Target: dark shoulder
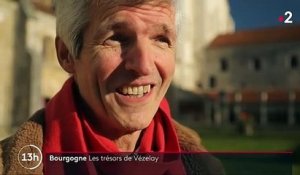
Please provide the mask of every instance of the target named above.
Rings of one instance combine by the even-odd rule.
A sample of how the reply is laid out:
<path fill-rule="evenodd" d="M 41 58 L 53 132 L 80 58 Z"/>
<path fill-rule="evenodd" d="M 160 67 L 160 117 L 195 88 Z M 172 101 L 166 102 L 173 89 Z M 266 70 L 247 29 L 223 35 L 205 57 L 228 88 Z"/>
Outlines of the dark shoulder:
<path fill-rule="evenodd" d="M 187 172 L 187 174 L 196 175 L 221 175 L 225 174 L 224 169 L 222 164 L 216 157 L 209 153 L 201 143 L 201 139 L 198 133 L 192 129 L 185 126 L 181 124 L 174 120 L 174 124 L 175 128 L 179 141 L 180 147 L 183 152 L 182 156 L 181 156 Z"/>
<path fill-rule="evenodd" d="M 29 118 L 29 122 L 30 122 L 35 125 L 40 126 L 44 126 L 44 119 L 45 113 L 45 109 L 43 109 L 45 108 L 41 109 L 34 113 L 30 119 Z"/>

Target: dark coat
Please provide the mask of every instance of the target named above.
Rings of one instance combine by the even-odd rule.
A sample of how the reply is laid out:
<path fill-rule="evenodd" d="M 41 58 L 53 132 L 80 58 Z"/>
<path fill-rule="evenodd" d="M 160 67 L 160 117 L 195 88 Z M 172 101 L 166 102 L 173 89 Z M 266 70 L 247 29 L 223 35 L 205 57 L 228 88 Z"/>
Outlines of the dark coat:
<path fill-rule="evenodd" d="M 33 170 L 26 169 L 21 166 L 18 162 L 18 155 L 19 151 L 23 146 L 32 144 L 38 146 L 36 147 L 42 148 L 43 142 L 44 115 L 44 110 L 40 110 L 33 115 L 29 120 L 20 126 L 20 127 L 14 135 L 0 142 L 0 174 L 7 174 L 11 175 L 16 174 L 43 174 L 43 166 L 42 164 L 37 168 Z M 209 154 L 202 154 L 199 156 L 182 156 L 183 162 L 188 173 L 186 174 L 197 175 L 218 175 L 223 174 L 223 168 L 220 162 L 215 158 Z M 201 144 L 200 138 L 196 132 L 191 129 L 184 126 L 175 121 L 174 120 L 174 125 L 178 136 L 181 149 L 185 152 L 197 152 L 201 151 L 207 152 Z"/>

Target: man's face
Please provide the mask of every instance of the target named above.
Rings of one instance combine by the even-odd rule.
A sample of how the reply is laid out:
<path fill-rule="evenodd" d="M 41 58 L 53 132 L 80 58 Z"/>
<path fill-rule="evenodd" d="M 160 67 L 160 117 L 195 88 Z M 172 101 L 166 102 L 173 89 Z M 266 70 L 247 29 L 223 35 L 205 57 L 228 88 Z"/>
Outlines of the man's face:
<path fill-rule="evenodd" d="M 164 4 L 165 5 L 154 6 L 149 4 L 145 4 L 135 7 L 121 6 L 107 10 L 104 14 L 100 15 L 96 7 L 92 7 L 91 20 L 84 33 L 83 47 L 79 58 L 74 60 L 74 77 L 79 87 L 80 93 L 98 120 L 97 126 L 104 132 L 112 129 L 116 132 L 130 132 L 143 129 L 148 126 L 155 114 L 170 84 L 174 71 L 175 45 L 176 35 L 174 10 L 172 6 Z"/>

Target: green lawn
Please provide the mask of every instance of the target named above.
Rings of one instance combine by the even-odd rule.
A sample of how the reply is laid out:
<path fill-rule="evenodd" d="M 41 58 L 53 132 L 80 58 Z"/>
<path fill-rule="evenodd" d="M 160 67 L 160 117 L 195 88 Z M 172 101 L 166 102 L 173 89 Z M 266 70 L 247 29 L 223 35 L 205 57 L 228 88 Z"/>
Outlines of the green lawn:
<path fill-rule="evenodd" d="M 255 158 L 251 157 L 251 153 L 249 158 L 242 157 L 239 159 L 237 154 L 232 157 L 229 156 L 221 157 L 216 154 L 222 161 L 225 169 L 236 173 L 230 173 L 226 175 L 234 175 L 247 174 L 247 170 L 242 173 L 237 173 L 241 170 L 246 169 L 257 169 L 261 172 L 254 174 L 264 174 L 262 171 L 276 169 L 277 172 L 271 173 L 273 175 L 282 175 L 280 171 L 285 172 L 287 166 L 291 172 L 291 163 L 293 166 L 293 175 L 300 175 L 300 127 L 295 127 L 275 126 L 274 125 L 266 127 L 258 126 L 255 127 L 253 136 L 248 136 L 238 133 L 237 126 L 231 125 L 217 127 L 215 126 L 210 126 L 201 125 L 197 122 L 185 121 L 187 122 L 181 121 L 188 126 L 196 130 L 200 135 L 202 140 L 202 144 L 211 152 L 267 152 L 271 153 L 278 152 L 293 152 L 293 157 L 288 159 L 282 159 L 288 162 L 286 167 L 280 168 L 283 162 L 277 161 L 272 162 L 272 158 L 264 160 L 271 162 L 270 164 L 262 161 L 264 159 Z M 242 165 L 245 161 L 247 165 Z"/>
<path fill-rule="evenodd" d="M 208 150 L 213 151 L 252 151 L 257 152 L 255 151 L 268 152 L 274 152 L 293 151 L 293 150 L 299 143 L 294 136 L 290 137 L 291 136 L 281 137 L 259 136 L 253 136 L 249 137 L 249 136 L 226 135 L 225 135 L 202 135 L 202 140 L 203 144 L 207 147 Z"/>
<path fill-rule="evenodd" d="M 212 129 L 204 128 L 206 129 L 193 127 L 201 134 L 202 142 L 209 151 L 214 152 L 288 152 L 294 152 L 293 167 L 293 175 L 300 175 L 300 164 L 299 160 L 300 146 L 300 130 L 292 130 L 279 128 L 275 129 L 264 129 L 256 130 L 254 136 L 246 136 L 239 134 L 232 128 L 216 128 Z"/>

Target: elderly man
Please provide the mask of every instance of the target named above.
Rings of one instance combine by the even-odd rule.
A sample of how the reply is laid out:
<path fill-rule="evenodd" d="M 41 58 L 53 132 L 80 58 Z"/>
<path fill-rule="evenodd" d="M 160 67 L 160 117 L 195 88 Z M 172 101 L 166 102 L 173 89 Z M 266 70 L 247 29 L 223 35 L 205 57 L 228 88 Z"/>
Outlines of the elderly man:
<path fill-rule="evenodd" d="M 86 153 L 91 152 L 111 153 L 126 152 L 132 153 L 169 152 L 175 153 L 204 151 L 199 138 L 195 132 L 175 122 L 171 117 L 167 102 L 164 97 L 174 75 L 176 36 L 176 0 L 56 0 L 55 7 L 57 22 L 57 29 L 56 48 L 58 60 L 62 68 L 71 75 L 62 88 L 49 102 L 45 108 L 38 112 L 27 122 L 22 125 L 16 134 L 1 143 L 0 173 L 9 174 L 50 174 L 55 171 L 45 167 L 45 162 L 31 169 L 20 165 L 18 155 L 20 149 L 26 145 L 35 145 L 42 150 L 45 160 L 47 153 L 80 152 Z M 174 170 L 164 170 L 170 174 L 188 174 L 192 172 L 196 174 L 219 174 L 221 169 L 217 161 L 209 155 L 194 162 L 187 158 Z M 85 167 L 85 174 L 98 174 L 105 171 L 105 167 L 96 167 L 91 171 L 89 167 Z M 120 173 L 117 166 L 114 173 Z"/>

